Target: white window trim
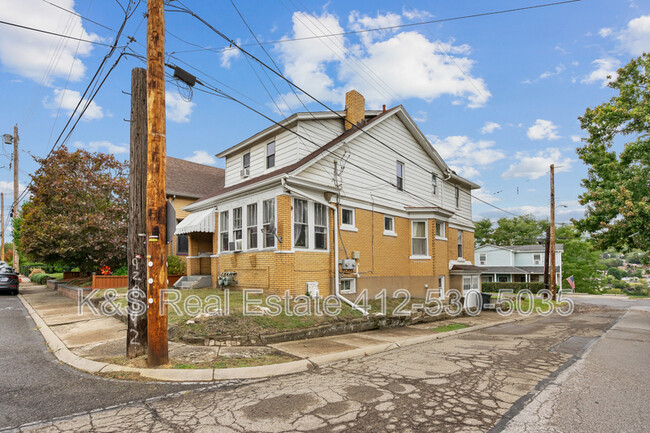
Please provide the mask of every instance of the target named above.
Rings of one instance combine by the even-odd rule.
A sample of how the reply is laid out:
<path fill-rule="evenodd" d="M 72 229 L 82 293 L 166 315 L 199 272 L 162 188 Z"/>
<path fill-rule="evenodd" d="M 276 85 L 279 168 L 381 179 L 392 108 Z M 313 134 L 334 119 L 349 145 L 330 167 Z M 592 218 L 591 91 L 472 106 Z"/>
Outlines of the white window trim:
<path fill-rule="evenodd" d="M 487 253 L 479 253 L 479 257 L 478 264 L 481 265 L 486 265 L 487 263 Z M 483 256 L 484 260 L 482 258 Z"/>
<path fill-rule="evenodd" d="M 346 231 L 358 232 L 358 228 L 356 226 L 356 209 L 354 208 L 349 207 L 345 206 L 341 206 L 341 222 L 340 229 Z M 348 210 L 352 211 L 352 215 L 353 223 L 351 224 L 344 224 L 342 215 L 344 210 Z"/>
<path fill-rule="evenodd" d="M 306 198 L 298 197 L 292 198 L 291 221 L 291 236 L 292 240 L 291 251 L 295 251 L 325 253 L 329 253 L 330 249 L 330 238 L 329 215 L 329 207 L 326 206 L 327 216 L 326 235 L 327 249 L 315 249 L 315 202 Z M 307 239 L 308 247 L 295 246 L 295 236 L 294 232 L 295 222 L 294 214 L 295 202 L 296 199 L 306 201 L 308 210 L 308 221 L 307 230 L 308 228 Z"/>
<path fill-rule="evenodd" d="M 397 237 L 397 234 L 395 230 L 395 217 L 390 215 L 384 215 L 384 227 L 383 234 L 384 236 L 388 236 Z M 386 230 L 385 227 L 385 222 L 386 218 L 390 218 L 392 220 L 392 224 L 393 230 Z"/>
<path fill-rule="evenodd" d="M 351 281 L 350 288 L 351 289 L 347 291 L 341 290 L 340 293 L 343 294 L 355 294 L 356 292 L 356 278 L 341 278 L 341 282 L 344 281 Z"/>
<path fill-rule="evenodd" d="M 416 219 L 418 220 L 411 220 L 411 235 L 410 237 L 411 241 L 410 243 L 411 255 L 408 257 L 413 260 L 424 259 L 431 259 L 429 252 L 429 235 L 428 220 Z M 426 242 L 426 255 L 416 255 L 412 254 L 413 250 L 413 242 L 412 244 L 413 236 L 413 224 L 417 222 L 424 222 L 425 226 Z"/>
<path fill-rule="evenodd" d="M 445 222 L 441 222 L 436 222 L 436 226 L 438 224 L 442 224 L 442 230 L 443 234 L 442 236 L 438 236 L 437 231 L 437 226 L 436 228 L 436 232 L 435 239 L 437 240 L 441 240 L 446 241 L 448 240 L 446 236 L 446 226 Z"/>
<path fill-rule="evenodd" d="M 395 166 L 396 172 L 395 171 L 396 179 L 395 177 L 396 182 L 396 189 L 399 191 L 404 191 L 405 189 L 405 163 L 401 161 L 397 160 L 399 161 L 396 161 L 396 168 Z M 401 165 L 402 170 L 401 181 L 401 188 L 397 186 L 397 178 L 398 180 L 397 171 L 397 165 Z"/>
<path fill-rule="evenodd" d="M 541 265 L 542 263 L 541 253 L 534 253 L 532 257 L 533 261 L 533 265 Z M 537 260 L 536 261 L 535 256 L 539 256 L 539 259 Z"/>
<path fill-rule="evenodd" d="M 445 298 L 446 284 L 446 280 L 445 276 L 438 276 L 438 285 L 439 295 L 439 299 L 444 300 Z M 442 278 L 442 284 L 441 286 L 440 282 Z"/>
<path fill-rule="evenodd" d="M 229 242 L 234 239 L 233 216 L 233 210 L 236 208 L 242 208 L 242 248 L 241 252 L 260 252 L 277 250 L 278 246 L 278 242 L 275 238 L 273 247 L 263 247 L 264 235 L 262 231 L 263 225 L 263 202 L 267 200 L 274 200 L 275 223 L 277 229 L 277 200 L 275 196 L 269 198 L 261 198 L 257 200 L 246 203 L 241 203 L 233 204 L 227 207 L 222 207 L 219 212 L 228 212 L 228 217 L 229 225 L 228 230 Z M 258 248 L 248 248 L 248 215 L 247 210 L 248 204 L 257 203 L 257 224 Z M 221 243 L 221 228 L 219 228 L 218 250 L 220 254 L 234 254 L 234 251 L 223 251 Z"/>
<path fill-rule="evenodd" d="M 265 172 L 269 172 L 277 169 L 277 142 L 274 137 L 274 139 L 270 141 L 266 141 L 264 145 L 264 164 Z M 268 145 L 273 142 L 274 144 L 274 164 L 272 167 L 268 167 L 268 155 L 269 157 L 268 149 Z"/>

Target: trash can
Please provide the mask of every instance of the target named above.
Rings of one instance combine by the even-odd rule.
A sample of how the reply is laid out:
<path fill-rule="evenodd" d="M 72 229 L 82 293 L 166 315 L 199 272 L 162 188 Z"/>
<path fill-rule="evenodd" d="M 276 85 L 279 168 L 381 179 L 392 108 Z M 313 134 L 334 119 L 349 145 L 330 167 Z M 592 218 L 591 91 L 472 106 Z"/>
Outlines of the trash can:
<path fill-rule="evenodd" d="M 491 302 L 492 294 L 488 293 L 481 293 L 481 309 L 493 309 L 495 305 L 490 305 L 488 308 L 487 305 L 492 303 Z"/>

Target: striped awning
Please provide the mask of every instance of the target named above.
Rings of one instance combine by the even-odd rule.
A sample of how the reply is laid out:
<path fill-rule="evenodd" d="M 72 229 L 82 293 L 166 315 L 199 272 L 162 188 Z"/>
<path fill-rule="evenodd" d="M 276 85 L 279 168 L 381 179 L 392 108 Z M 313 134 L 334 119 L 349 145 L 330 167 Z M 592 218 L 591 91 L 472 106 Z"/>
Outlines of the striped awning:
<path fill-rule="evenodd" d="M 215 213 L 216 207 L 191 213 L 176 226 L 175 235 L 192 233 L 193 232 L 203 232 L 214 233 L 215 229 Z"/>

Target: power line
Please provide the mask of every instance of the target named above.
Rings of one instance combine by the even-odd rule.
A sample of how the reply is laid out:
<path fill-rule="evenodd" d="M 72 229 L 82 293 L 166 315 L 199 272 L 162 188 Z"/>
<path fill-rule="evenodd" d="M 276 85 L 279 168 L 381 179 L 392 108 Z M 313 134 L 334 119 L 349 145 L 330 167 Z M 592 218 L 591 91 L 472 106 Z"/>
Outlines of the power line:
<path fill-rule="evenodd" d="M 53 3 L 47 0 L 41 0 L 44 2 L 54 7 L 64 11 L 73 15 L 75 15 L 91 23 L 113 32 L 114 34 L 117 31 L 107 26 L 95 21 L 88 18 L 74 11 L 65 8 L 59 5 Z"/>
<path fill-rule="evenodd" d="M 0 20 L 0 24 L 12 26 L 23 29 L 37 32 L 50 35 L 56 36 L 62 38 L 70 39 L 102 46 L 108 47 L 112 47 L 112 45 L 95 41 L 90 40 L 66 35 L 45 30 L 18 24 Z"/>

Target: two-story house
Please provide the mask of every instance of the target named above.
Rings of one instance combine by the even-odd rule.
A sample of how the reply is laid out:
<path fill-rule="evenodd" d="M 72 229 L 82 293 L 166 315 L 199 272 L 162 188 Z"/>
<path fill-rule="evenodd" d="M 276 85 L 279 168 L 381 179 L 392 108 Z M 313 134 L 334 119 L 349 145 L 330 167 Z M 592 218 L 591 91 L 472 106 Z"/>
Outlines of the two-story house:
<path fill-rule="evenodd" d="M 299 295 L 317 289 L 322 297 L 333 293 L 352 295 L 366 289 L 371 297 L 386 288 L 389 296 L 397 289 L 407 289 L 415 296 L 424 296 L 429 288 L 443 296 L 449 288 L 480 289 L 479 269 L 473 266 L 474 240 L 470 192 L 480 186 L 461 177 L 450 169 L 402 106 L 375 111 L 366 110 L 363 96 L 353 90 L 346 94 L 346 111 L 296 113 L 216 155 L 225 159 L 225 183 L 218 192 L 184 207 L 191 214 L 177 226 L 177 235 L 189 234 L 188 275 L 205 274 L 209 269 L 214 286 L 220 272 L 237 272 L 238 287 L 261 288 L 270 293 Z"/>
<path fill-rule="evenodd" d="M 544 282 L 544 264 L 545 246 L 541 244 L 530 245 L 504 246 L 488 245 L 476 246 L 475 253 L 475 265 L 481 268 L 481 282 Z M 558 287 L 562 288 L 562 262 L 563 244 L 556 244 L 556 280 Z"/>

